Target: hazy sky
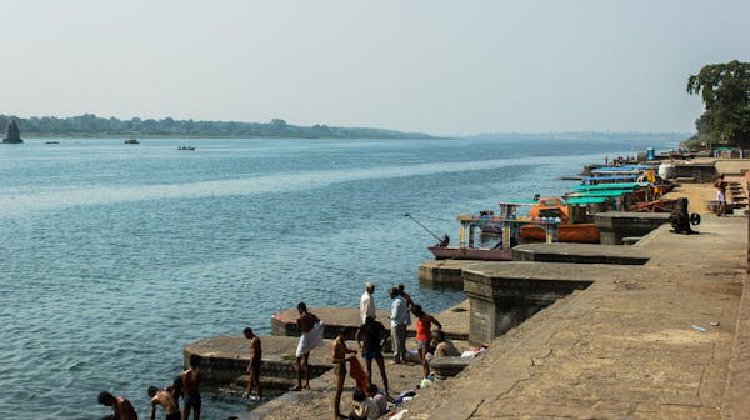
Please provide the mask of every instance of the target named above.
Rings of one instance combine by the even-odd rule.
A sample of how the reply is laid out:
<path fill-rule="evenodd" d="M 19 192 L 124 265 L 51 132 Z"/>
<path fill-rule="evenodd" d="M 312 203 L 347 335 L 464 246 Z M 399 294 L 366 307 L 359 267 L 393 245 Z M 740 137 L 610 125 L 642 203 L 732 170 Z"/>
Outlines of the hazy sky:
<path fill-rule="evenodd" d="M 699 98 L 685 94 L 686 79 L 705 64 L 733 60 L 750 61 L 750 1 L 569 1 L 441 1 L 269 0 L 174 1 L 94 0 L 0 1 L 0 38 L 2 42 L 0 113 L 23 116 L 96 114 L 101 116 L 256 121 L 284 118 L 290 123 L 380 127 L 443 134 L 520 131 L 525 132 L 595 130 L 690 131 L 702 108 Z"/>

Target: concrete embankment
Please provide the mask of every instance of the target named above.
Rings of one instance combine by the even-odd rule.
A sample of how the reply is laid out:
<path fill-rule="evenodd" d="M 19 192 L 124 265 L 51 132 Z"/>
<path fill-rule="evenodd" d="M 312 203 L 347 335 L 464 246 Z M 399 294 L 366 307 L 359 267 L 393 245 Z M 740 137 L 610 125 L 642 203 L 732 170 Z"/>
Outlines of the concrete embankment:
<path fill-rule="evenodd" d="M 699 235 L 674 235 L 665 225 L 642 240 L 637 247 L 652 256 L 646 264 L 637 266 L 581 265 L 538 262 L 526 278 L 591 280 L 591 285 L 555 302 L 495 340 L 487 354 L 455 378 L 438 384 L 407 404 L 409 418 L 420 419 L 517 418 L 747 418 L 748 399 L 747 384 L 750 362 L 747 350 L 750 310 L 745 292 L 748 221 L 746 217 L 719 217 L 706 216 Z M 500 280 L 514 276 L 512 265 L 497 264 L 483 274 Z"/>

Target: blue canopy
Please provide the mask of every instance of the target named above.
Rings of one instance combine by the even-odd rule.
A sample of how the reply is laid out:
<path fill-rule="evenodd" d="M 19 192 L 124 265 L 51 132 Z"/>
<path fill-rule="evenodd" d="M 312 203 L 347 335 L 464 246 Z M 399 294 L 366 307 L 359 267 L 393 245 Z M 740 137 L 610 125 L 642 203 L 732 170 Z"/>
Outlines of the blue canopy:
<path fill-rule="evenodd" d="M 612 189 L 620 189 L 624 190 L 629 189 L 636 189 L 641 187 L 645 187 L 651 184 L 648 183 L 628 182 L 626 183 L 613 183 L 609 184 L 589 185 L 577 185 L 573 187 L 573 191 L 605 190 Z"/>
<path fill-rule="evenodd" d="M 652 165 L 627 165 L 623 166 L 612 166 L 602 167 L 591 170 L 592 173 L 622 172 L 635 171 L 642 171 L 652 169 L 656 169 L 656 167 Z"/>

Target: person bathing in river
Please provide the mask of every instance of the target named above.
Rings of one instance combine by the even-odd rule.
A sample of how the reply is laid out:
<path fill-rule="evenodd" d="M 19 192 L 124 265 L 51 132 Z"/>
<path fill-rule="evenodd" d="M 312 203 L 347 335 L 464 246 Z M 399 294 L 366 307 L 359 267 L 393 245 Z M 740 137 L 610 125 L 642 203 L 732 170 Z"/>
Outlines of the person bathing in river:
<path fill-rule="evenodd" d="M 110 420 L 137 420 L 137 415 L 130 401 L 123 397 L 116 397 L 106 391 L 102 391 L 98 397 L 99 404 L 113 408 L 114 414 L 112 415 L 106 416 L 105 419 Z"/>
<path fill-rule="evenodd" d="M 262 351 L 261 348 L 261 341 L 259 337 L 255 335 L 250 327 L 246 327 L 243 332 L 246 339 L 250 340 L 249 347 L 250 361 L 246 370 L 246 372 L 249 376 L 247 388 L 245 397 L 249 399 L 253 386 L 256 386 L 256 392 L 258 400 L 262 399 L 262 393 L 260 381 L 260 372 Z"/>
<path fill-rule="evenodd" d="M 174 397 L 173 393 L 166 390 L 160 390 L 155 386 L 150 386 L 148 389 L 148 394 L 151 398 L 150 405 L 151 403 L 151 411 L 150 420 L 155 420 L 156 406 L 159 405 L 163 407 L 166 415 L 165 420 L 181 420 L 181 414 L 178 401 Z"/>
<path fill-rule="evenodd" d="M 190 356 L 190 369 L 183 372 L 180 375 L 184 391 L 184 407 L 182 420 L 187 420 L 190 416 L 191 410 L 194 410 L 194 416 L 195 420 L 200 420 L 201 406 L 201 398 L 199 389 L 201 378 L 198 370 L 201 362 L 201 357 L 195 354 Z"/>
<path fill-rule="evenodd" d="M 432 316 L 423 311 L 420 305 L 415 305 L 411 312 L 417 317 L 416 326 L 416 337 L 420 358 L 424 371 L 423 379 L 429 377 L 430 370 L 426 355 L 431 339 L 431 323 L 437 326 L 438 330 L 441 330 L 441 324 Z"/>
<path fill-rule="evenodd" d="M 304 365 L 305 377 L 305 382 L 304 389 L 310 389 L 310 384 L 309 357 L 311 349 L 322 343 L 322 326 L 320 320 L 313 314 L 308 312 L 305 302 L 300 302 L 297 307 L 300 314 L 296 321 L 297 331 L 300 331 L 300 337 L 296 352 L 296 359 L 295 364 L 297 372 L 297 386 L 291 389 L 296 392 L 304 388 L 301 382 L 302 376 L 302 369 Z"/>

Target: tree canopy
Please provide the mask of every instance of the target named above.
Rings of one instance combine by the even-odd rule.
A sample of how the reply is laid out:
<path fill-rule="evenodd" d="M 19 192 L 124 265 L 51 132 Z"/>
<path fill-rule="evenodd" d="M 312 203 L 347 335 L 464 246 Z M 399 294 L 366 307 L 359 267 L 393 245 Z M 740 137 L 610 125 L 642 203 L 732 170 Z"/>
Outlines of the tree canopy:
<path fill-rule="evenodd" d="M 697 75 L 691 75 L 688 79 L 686 89 L 688 94 L 700 95 L 704 105 L 705 111 L 696 121 L 696 128 L 698 133 L 694 140 L 711 144 L 717 144 L 750 148 L 750 62 L 742 62 L 736 60 L 723 64 L 712 64 L 704 66 Z"/>
<path fill-rule="evenodd" d="M 51 116 L 20 118 L 15 117 L 23 135 L 29 137 L 63 136 L 68 137 L 172 137 L 195 138 L 371 138 L 430 138 L 425 134 L 370 128 L 346 127 L 336 127 L 324 125 L 302 126 L 292 125 L 281 119 L 275 119 L 267 123 L 224 121 L 208 121 L 178 120 L 168 117 L 159 120 L 134 117 L 128 120 L 121 120 L 114 117 L 105 118 L 91 114 L 63 118 Z M 0 114 L 0 123 L 3 127 L 10 116 Z"/>

